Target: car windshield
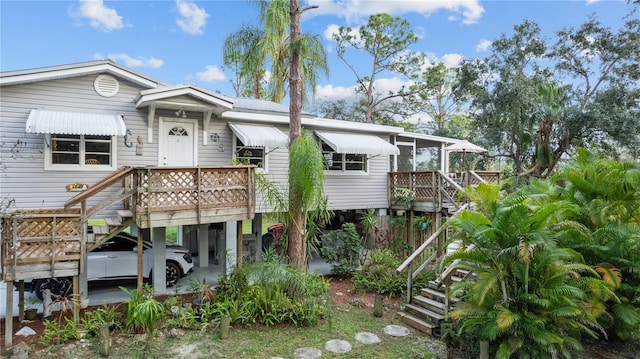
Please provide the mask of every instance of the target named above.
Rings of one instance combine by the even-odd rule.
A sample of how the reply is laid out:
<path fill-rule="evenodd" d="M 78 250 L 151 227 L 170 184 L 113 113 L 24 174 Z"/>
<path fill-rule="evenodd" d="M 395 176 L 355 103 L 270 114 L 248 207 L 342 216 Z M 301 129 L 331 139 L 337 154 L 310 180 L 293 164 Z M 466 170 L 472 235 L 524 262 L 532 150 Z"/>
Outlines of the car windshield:
<path fill-rule="evenodd" d="M 136 248 L 137 244 L 137 238 L 127 235 L 120 234 L 108 240 L 92 251 L 95 252 L 102 252 L 125 251 L 132 251 Z M 151 248 L 151 243 L 146 241 L 145 241 L 143 245 L 145 249 Z"/>

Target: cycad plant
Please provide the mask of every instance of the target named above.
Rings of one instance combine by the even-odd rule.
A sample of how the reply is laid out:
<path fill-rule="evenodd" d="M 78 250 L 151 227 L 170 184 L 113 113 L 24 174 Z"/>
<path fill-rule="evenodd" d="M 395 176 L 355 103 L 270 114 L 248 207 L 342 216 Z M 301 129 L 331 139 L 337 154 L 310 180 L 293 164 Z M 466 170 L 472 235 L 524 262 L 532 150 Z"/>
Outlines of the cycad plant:
<path fill-rule="evenodd" d="M 599 157 L 583 149 L 579 149 L 574 162 L 560 172 L 553 178 L 558 185 L 555 197 L 575 204 L 579 211 L 574 214 L 574 220 L 584 226 L 584 230 L 571 232 L 560 238 L 560 243 L 581 253 L 585 260 L 589 264 L 600 274 L 601 278 L 613 286 L 619 300 L 607 300 L 606 305 L 607 315 L 599 318 L 609 333 L 623 339 L 640 336 L 640 164 L 628 162 L 621 162 Z"/>
<path fill-rule="evenodd" d="M 452 293 L 463 293 L 463 301 L 451 313 L 452 318 L 461 320 L 460 335 L 471 335 L 490 343 L 492 352 L 499 358 L 519 357 L 528 358 L 571 356 L 569 351 L 581 348 L 580 340 L 583 333 L 595 338 L 602 330 L 596 319 L 603 312 L 593 309 L 602 299 L 615 297 L 608 284 L 599 277 L 593 268 L 582 263 L 580 255 L 572 249 L 557 247 L 558 236 L 579 226 L 565 219 L 577 211 L 576 206 L 564 201 L 550 200 L 549 194 L 530 187 L 503 197 L 495 185 L 481 184 L 466 195 L 477 204 L 478 210 L 466 210 L 449 222 L 454 231 L 453 239 L 459 239 L 472 249 L 457 252 L 445 258 L 444 265 L 477 273 L 477 280 L 466 280 L 452 287 Z"/>

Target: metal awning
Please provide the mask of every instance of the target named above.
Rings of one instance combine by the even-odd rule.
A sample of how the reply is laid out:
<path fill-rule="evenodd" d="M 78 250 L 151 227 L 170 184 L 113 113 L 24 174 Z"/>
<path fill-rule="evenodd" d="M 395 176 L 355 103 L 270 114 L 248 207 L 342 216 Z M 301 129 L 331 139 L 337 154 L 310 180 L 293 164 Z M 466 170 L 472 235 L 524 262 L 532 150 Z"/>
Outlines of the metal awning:
<path fill-rule="evenodd" d="M 26 123 L 26 133 L 51 134 L 88 135 L 113 136 L 124 136 L 126 132 L 126 128 L 122 115 L 69 112 L 41 110 L 33 109 L 30 113 Z"/>
<path fill-rule="evenodd" d="M 399 149 L 394 145 L 385 141 L 379 137 L 373 135 L 369 135 L 348 133 L 329 132 L 325 131 L 315 131 L 315 134 L 334 150 L 338 153 L 363 154 L 370 155 L 399 155 Z"/>
<path fill-rule="evenodd" d="M 280 130 L 273 126 L 265 125 L 242 124 L 230 123 L 229 126 L 237 137 L 240 139 L 245 146 L 254 147 L 284 147 L 288 146 L 289 140 L 288 136 Z"/>

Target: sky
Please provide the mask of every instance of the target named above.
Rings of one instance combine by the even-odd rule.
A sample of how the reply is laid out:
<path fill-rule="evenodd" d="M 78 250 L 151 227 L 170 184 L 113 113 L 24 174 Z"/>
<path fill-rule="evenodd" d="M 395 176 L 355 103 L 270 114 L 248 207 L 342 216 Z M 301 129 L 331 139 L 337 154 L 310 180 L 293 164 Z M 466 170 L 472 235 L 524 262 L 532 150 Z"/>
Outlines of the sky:
<path fill-rule="evenodd" d="M 161 81 L 174 85 L 191 84 L 229 96 L 236 96 L 229 81 L 234 74 L 223 67 L 222 46 L 225 37 L 245 24 L 258 25 L 258 7 L 245 0 L 211 0 L 115 1 L 93 0 L 59 1 L 0 0 L 0 72 L 67 64 L 107 58 Z M 340 26 L 358 27 L 367 21 L 368 16 L 383 12 L 406 19 L 420 40 L 410 49 L 427 53 L 430 63 L 442 62 L 449 66 L 456 66 L 462 58 L 483 58 L 490 54 L 491 42 L 503 34 L 512 35 L 514 26 L 527 19 L 539 24 L 545 36 L 551 37 L 555 31 L 567 26 L 578 26 L 594 15 L 605 25 L 617 30 L 630 6 L 623 0 L 514 1 L 448 0 L 307 0 L 306 4 L 319 6 L 302 14 L 302 32 L 319 35 L 326 49 L 330 71 L 329 77 L 318 79 L 317 99 L 329 101 L 354 96 L 355 76 L 337 56 L 331 34 Z M 350 53 L 353 65 L 364 72 L 370 71 L 372 60 L 363 54 Z M 404 79 L 386 73 L 376 84 L 379 89 L 399 87 Z"/>

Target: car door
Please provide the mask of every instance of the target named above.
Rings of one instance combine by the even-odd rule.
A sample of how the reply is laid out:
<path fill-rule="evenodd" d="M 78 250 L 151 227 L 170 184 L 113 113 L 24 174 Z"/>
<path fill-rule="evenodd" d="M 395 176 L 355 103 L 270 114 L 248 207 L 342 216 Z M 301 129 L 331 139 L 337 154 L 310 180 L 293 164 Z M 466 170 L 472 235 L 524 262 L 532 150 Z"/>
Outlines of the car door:
<path fill-rule="evenodd" d="M 123 235 L 118 235 L 103 244 L 98 252 L 94 251 L 88 261 L 88 279 L 128 277 L 135 277 L 137 273 L 137 253 L 133 250 L 136 246 L 136 242 Z M 89 268 L 95 266 L 93 273 Z M 95 260 L 95 265 L 93 263 Z"/>

